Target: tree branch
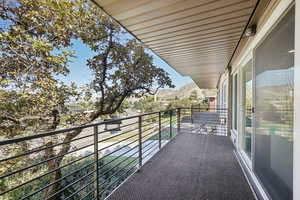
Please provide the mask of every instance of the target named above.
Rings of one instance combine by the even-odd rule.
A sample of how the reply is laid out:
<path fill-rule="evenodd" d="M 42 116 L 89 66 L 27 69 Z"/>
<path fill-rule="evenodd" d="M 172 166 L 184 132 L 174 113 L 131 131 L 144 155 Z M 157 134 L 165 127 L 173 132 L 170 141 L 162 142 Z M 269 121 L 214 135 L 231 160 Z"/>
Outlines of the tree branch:
<path fill-rule="evenodd" d="M 105 93 L 104 85 L 107 75 L 106 77 L 107 73 L 107 68 L 108 68 L 107 64 L 108 56 L 112 47 L 113 43 L 112 38 L 113 40 L 113 28 L 110 29 L 109 40 L 108 47 L 105 53 L 105 55 L 103 59 L 102 60 L 103 67 L 102 74 L 102 80 L 100 82 L 99 87 L 100 85 L 101 99 L 101 104 L 100 109 L 103 109 L 104 105 Z"/>

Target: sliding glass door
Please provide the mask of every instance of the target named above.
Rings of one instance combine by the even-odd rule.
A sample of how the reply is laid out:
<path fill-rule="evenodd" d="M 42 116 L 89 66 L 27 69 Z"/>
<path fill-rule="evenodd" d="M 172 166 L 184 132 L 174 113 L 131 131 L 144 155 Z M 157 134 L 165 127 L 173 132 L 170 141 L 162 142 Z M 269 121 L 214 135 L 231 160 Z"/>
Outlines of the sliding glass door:
<path fill-rule="evenodd" d="M 255 143 L 254 166 L 254 171 L 267 190 L 273 200 L 289 200 L 293 199 L 293 116 L 294 111 L 293 107 L 294 69 L 294 42 L 295 20 L 294 7 L 282 19 L 255 51 L 255 108 Z"/>

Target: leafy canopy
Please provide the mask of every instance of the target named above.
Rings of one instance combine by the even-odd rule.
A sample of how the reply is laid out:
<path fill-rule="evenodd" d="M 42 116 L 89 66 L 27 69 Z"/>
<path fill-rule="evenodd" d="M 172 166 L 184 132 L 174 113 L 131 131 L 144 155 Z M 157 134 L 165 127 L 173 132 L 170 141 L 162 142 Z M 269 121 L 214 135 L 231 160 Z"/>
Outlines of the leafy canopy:
<path fill-rule="evenodd" d="M 19 0 L 17 1 L 4 1 L 0 6 L 0 16 L 3 24 L 0 28 L 0 91 L 1 95 L 0 100 L 0 128 L 10 137 L 26 133 L 55 129 L 60 126 L 65 126 L 67 122 L 76 125 L 88 123 L 102 115 L 111 114 L 117 111 L 124 100 L 128 97 L 134 95 L 143 95 L 147 93 L 152 93 L 158 89 L 167 86 L 172 87 L 171 79 L 164 70 L 153 65 L 153 59 L 142 45 L 134 39 L 125 39 L 129 37 L 121 27 L 107 16 L 98 8 L 90 2 L 83 0 Z M 86 66 L 93 72 L 92 82 L 83 88 L 79 88 L 74 84 L 66 85 L 57 77 L 67 76 L 70 70 L 70 63 L 75 54 L 70 49 L 76 40 L 80 40 L 94 52 L 86 62 Z M 79 114 L 75 116 L 69 115 L 68 105 L 73 101 L 94 102 L 95 111 L 88 116 Z M 61 121 L 63 115 L 65 120 Z"/>

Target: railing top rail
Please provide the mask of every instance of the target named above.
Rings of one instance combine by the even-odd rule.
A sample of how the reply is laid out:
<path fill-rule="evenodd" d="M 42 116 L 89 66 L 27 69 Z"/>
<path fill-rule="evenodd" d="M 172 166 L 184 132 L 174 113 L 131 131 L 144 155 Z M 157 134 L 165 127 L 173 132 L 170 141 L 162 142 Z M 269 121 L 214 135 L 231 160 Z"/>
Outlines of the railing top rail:
<path fill-rule="evenodd" d="M 2 145 L 6 145 L 34 139 L 46 137 L 57 135 L 57 134 L 69 132 L 86 128 L 97 126 L 104 125 L 108 123 L 125 120 L 141 117 L 149 115 L 157 114 L 161 112 L 166 112 L 175 110 L 178 108 L 173 108 L 175 109 L 171 109 L 158 111 L 147 113 L 142 114 L 138 115 L 128 116 L 128 117 L 112 119 L 105 121 L 78 126 L 73 127 L 69 128 L 65 128 L 57 130 L 47 132 L 43 133 L 40 133 L 32 135 L 19 137 L 8 139 L 7 139 L 0 141 L 0 146 Z"/>

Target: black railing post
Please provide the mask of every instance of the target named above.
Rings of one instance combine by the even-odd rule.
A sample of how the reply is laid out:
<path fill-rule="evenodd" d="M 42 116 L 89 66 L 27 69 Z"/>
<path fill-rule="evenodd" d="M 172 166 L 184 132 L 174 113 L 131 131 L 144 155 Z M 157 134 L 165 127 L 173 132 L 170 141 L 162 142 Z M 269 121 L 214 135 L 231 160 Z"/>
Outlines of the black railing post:
<path fill-rule="evenodd" d="M 180 117 L 181 113 L 181 108 L 177 108 L 177 134 L 179 134 L 180 130 L 180 123 L 181 119 L 180 121 L 181 115 Z"/>
<path fill-rule="evenodd" d="M 170 115 L 170 141 L 172 138 L 172 116 L 173 110 L 171 110 L 169 111 Z"/>
<path fill-rule="evenodd" d="M 158 132 L 159 140 L 159 149 L 161 149 L 161 112 L 159 112 L 159 134 Z"/>
<path fill-rule="evenodd" d="M 101 199 L 99 197 L 99 170 L 98 172 L 99 168 L 99 165 L 98 160 L 99 162 L 98 148 L 99 150 L 98 145 L 98 127 L 96 124 L 94 127 L 94 153 L 95 165 L 96 175 L 95 173 L 96 179 L 96 184 L 95 182 L 96 186 L 95 195 L 97 200 Z"/>
<path fill-rule="evenodd" d="M 142 118 L 140 115 L 138 118 L 138 124 L 139 128 L 138 126 L 139 132 L 139 168 L 143 167 L 142 166 Z"/>

